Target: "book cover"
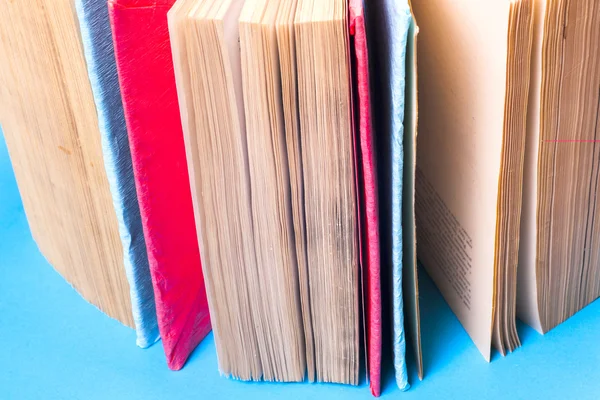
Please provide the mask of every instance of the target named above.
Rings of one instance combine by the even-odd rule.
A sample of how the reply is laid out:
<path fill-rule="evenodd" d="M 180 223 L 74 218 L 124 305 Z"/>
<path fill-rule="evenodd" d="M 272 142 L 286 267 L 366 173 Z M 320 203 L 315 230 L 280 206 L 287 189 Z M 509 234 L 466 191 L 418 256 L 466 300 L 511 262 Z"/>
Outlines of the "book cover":
<path fill-rule="evenodd" d="M 14 2 L 0 1 L 0 14 L 9 22 L 0 25 L 0 119 L 33 239 L 47 261 L 82 297 L 107 315 L 130 327 L 134 327 L 129 288 L 123 261 L 123 247 L 121 243 L 117 218 L 103 161 L 102 146 L 97 113 L 85 60 L 77 18 L 72 0 L 21 0 Z"/>
<path fill-rule="evenodd" d="M 132 311 L 136 329 L 138 346 L 145 348 L 156 342 L 159 338 L 154 295 L 135 184 L 130 150 L 116 66 L 107 4 L 106 0 L 76 0 L 76 6 L 86 62 L 97 111 L 102 144 L 103 159 L 118 222 L 121 241 L 123 248 L 124 262 L 131 295 Z"/>
<path fill-rule="evenodd" d="M 354 60 L 353 83 L 356 87 L 358 112 L 356 120 L 358 128 L 358 145 L 355 150 L 361 153 L 356 155 L 360 163 L 358 170 L 361 174 L 358 184 L 363 186 L 357 191 L 360 195 L 359 203 L 361 218 L 361 235 L 363 275 L 363 289 L 365 293 L 365 306 L 367 354 L 367 369 L 371 391 L 374 396 L 379 396 L 381 391 L 381 352 L 382 346 L 380 253 L 379 230 L 379 209 L 378 205 L 376 157 L 372 127 L 368 51 L 363 0 L 351 0 L 349 4 L 349 20 L 352 50 Z"/>
<path fill-rule="evenodd" d="M 118 71 L 133 162 L 134 172 L 154 290 L 159 327 L 169 368 L 176 370 L 182 368 L 189 355 L 210 330 L 210 319 L 201 266 L 178 102 L 168 30 L 167 13 L 174 1 L 113 0 L 108 2 Z"/>

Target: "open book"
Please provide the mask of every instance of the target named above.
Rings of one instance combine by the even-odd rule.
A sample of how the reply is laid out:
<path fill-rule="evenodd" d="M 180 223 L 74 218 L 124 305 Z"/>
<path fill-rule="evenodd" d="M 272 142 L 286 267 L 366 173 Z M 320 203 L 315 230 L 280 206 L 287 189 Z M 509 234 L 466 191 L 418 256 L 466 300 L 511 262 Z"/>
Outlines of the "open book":
<path fill-rule="evenodd" d="M 425 268 L 485 358 L 489 361 L 492 343 L 501 353 L 513 350 L 520 345 L 516 329 L 516 295 L 522 183 L 529 87 L 529 76 L 533 30 L 533 0 L 503 0 L 485 1 L 463 0 L 413 0 L 412 6 L 420 28 L 418 54 L 419 138 L 416 163 L 416 223 L 418 256 Z"/>

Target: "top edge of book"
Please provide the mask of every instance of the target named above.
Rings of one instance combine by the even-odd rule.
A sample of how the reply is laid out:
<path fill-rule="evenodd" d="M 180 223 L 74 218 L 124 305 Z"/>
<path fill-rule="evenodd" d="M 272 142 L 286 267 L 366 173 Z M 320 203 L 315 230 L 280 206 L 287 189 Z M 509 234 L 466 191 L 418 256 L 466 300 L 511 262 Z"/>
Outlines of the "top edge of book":
<path fill-rule="evenodd" d="M 295 23 L 293 24 L 339 22 L 347 20 L 348 9 L 346 0 L 246 0 L 178 0 L 168 14 L 180 18 L 198 21 L 221 21 L 225 19 L 230 8 L 241 3 L 246 11 L 241 15 L 240 21 L 267 24 L 275 24 Z M 147 0 L 108 0 L 113 4 L 125 7 L 133 5 L 137 7 L 170 6 L 174 0 L 151 1 Z M 267 11 L 271 6 L 280 10 L 271 16 Z M 260 18 L 256 15 L 262 11 Z"/>
<path fill-rule="evenodd" d="M 116 6 L 122 8 L 130 9 L 145 8 L 171 7 L 175 1 L 173 0 L 108 0 L 108 4 L 112 6 Z"/>
<path fill-rule="evenodd" d="M 246 0 L 239 19 L 240 23 L 259 26 L 274 26 L 277 22 L 280 14 L 284 14 L 282 18 L 289 17 L 291 7 L 287 6 L 292 3 L 290 1 L 270 0 Z"/>

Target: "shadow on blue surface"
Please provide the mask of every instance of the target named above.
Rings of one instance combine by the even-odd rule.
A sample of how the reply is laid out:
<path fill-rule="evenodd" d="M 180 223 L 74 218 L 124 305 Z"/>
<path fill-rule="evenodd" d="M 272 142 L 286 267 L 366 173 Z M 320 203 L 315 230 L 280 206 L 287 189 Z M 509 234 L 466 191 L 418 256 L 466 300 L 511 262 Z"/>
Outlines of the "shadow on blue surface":
<path fill-rule="evenodd" d="M 339 385 L 243 383 L 220 377 L 212 334 L 198 347 L 183 370 L 176 372 L 168 371 L 160 343 L 145 351 L 136 347 L 134 331 L 107 317 L 85 301 L 49 266 L 31 238 L 3 137 L 0 141 L 0 345 L 0 399 L 111 399 L 247 399 L 370 399 L 368 386 L 352 387 Z M 524 347 L 507 357 L 495 356 L 492 363 L 486 363 L 427 276 L 420 272 L 423 351 L 425 359 L 425 381 L 419 382 L 412 361 L 409 365 L 412 389 L 402 393 L 396 388 L 390 364 L 384 365 L 383 398 L 430 399 L 600 399 L 600 305 L 598 301 L 543 337 L 524 325 L 518 325 Z"/>

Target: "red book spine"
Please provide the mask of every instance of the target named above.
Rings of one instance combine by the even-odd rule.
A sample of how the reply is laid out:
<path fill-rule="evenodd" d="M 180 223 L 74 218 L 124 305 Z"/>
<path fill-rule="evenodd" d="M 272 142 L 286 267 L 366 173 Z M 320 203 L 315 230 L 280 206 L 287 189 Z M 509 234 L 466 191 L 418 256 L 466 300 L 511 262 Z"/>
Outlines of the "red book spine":
<path fill-rule="evenodd" d="M 357 85 L 359 138 L 361 155 L 360 159 L 362 163 L 359 169 L 362 173 L 360 181 L 364 187 L 359 191 L 363 196 L 360 202 L 361 218 L 365 221 L 361 225 L 361 231 L 362 241 L 366 243 L 363 264 L 366 268 L 365 274 L 366 310 L 366 331 L 368 366 L 368 371 L 371 391 L 374 396 L 379 396 L 381 392 L 380 376 L 381 372 L 382 332 L 380 262 L 379 218 L 376 162 L 374 148 L 374 140 L 372 130 L 368 52 L 363 0 L 350 0 L 350 32 L 353 38 L 355 67 L 353 83 Z"/>
<path fill-rule="evenodd" d="M 202 272 L 185 151 L 167 24 L 167 12 L 176 0 L 149 1 L 137 0 L 110 0 L 108 4 L 113 34 L 113 39 L 137 190 L 155 297 L 158 323 L 169 368 L 177 370 L 182 368 L 190 354 L 211 329 L 207 300 Z"/>

